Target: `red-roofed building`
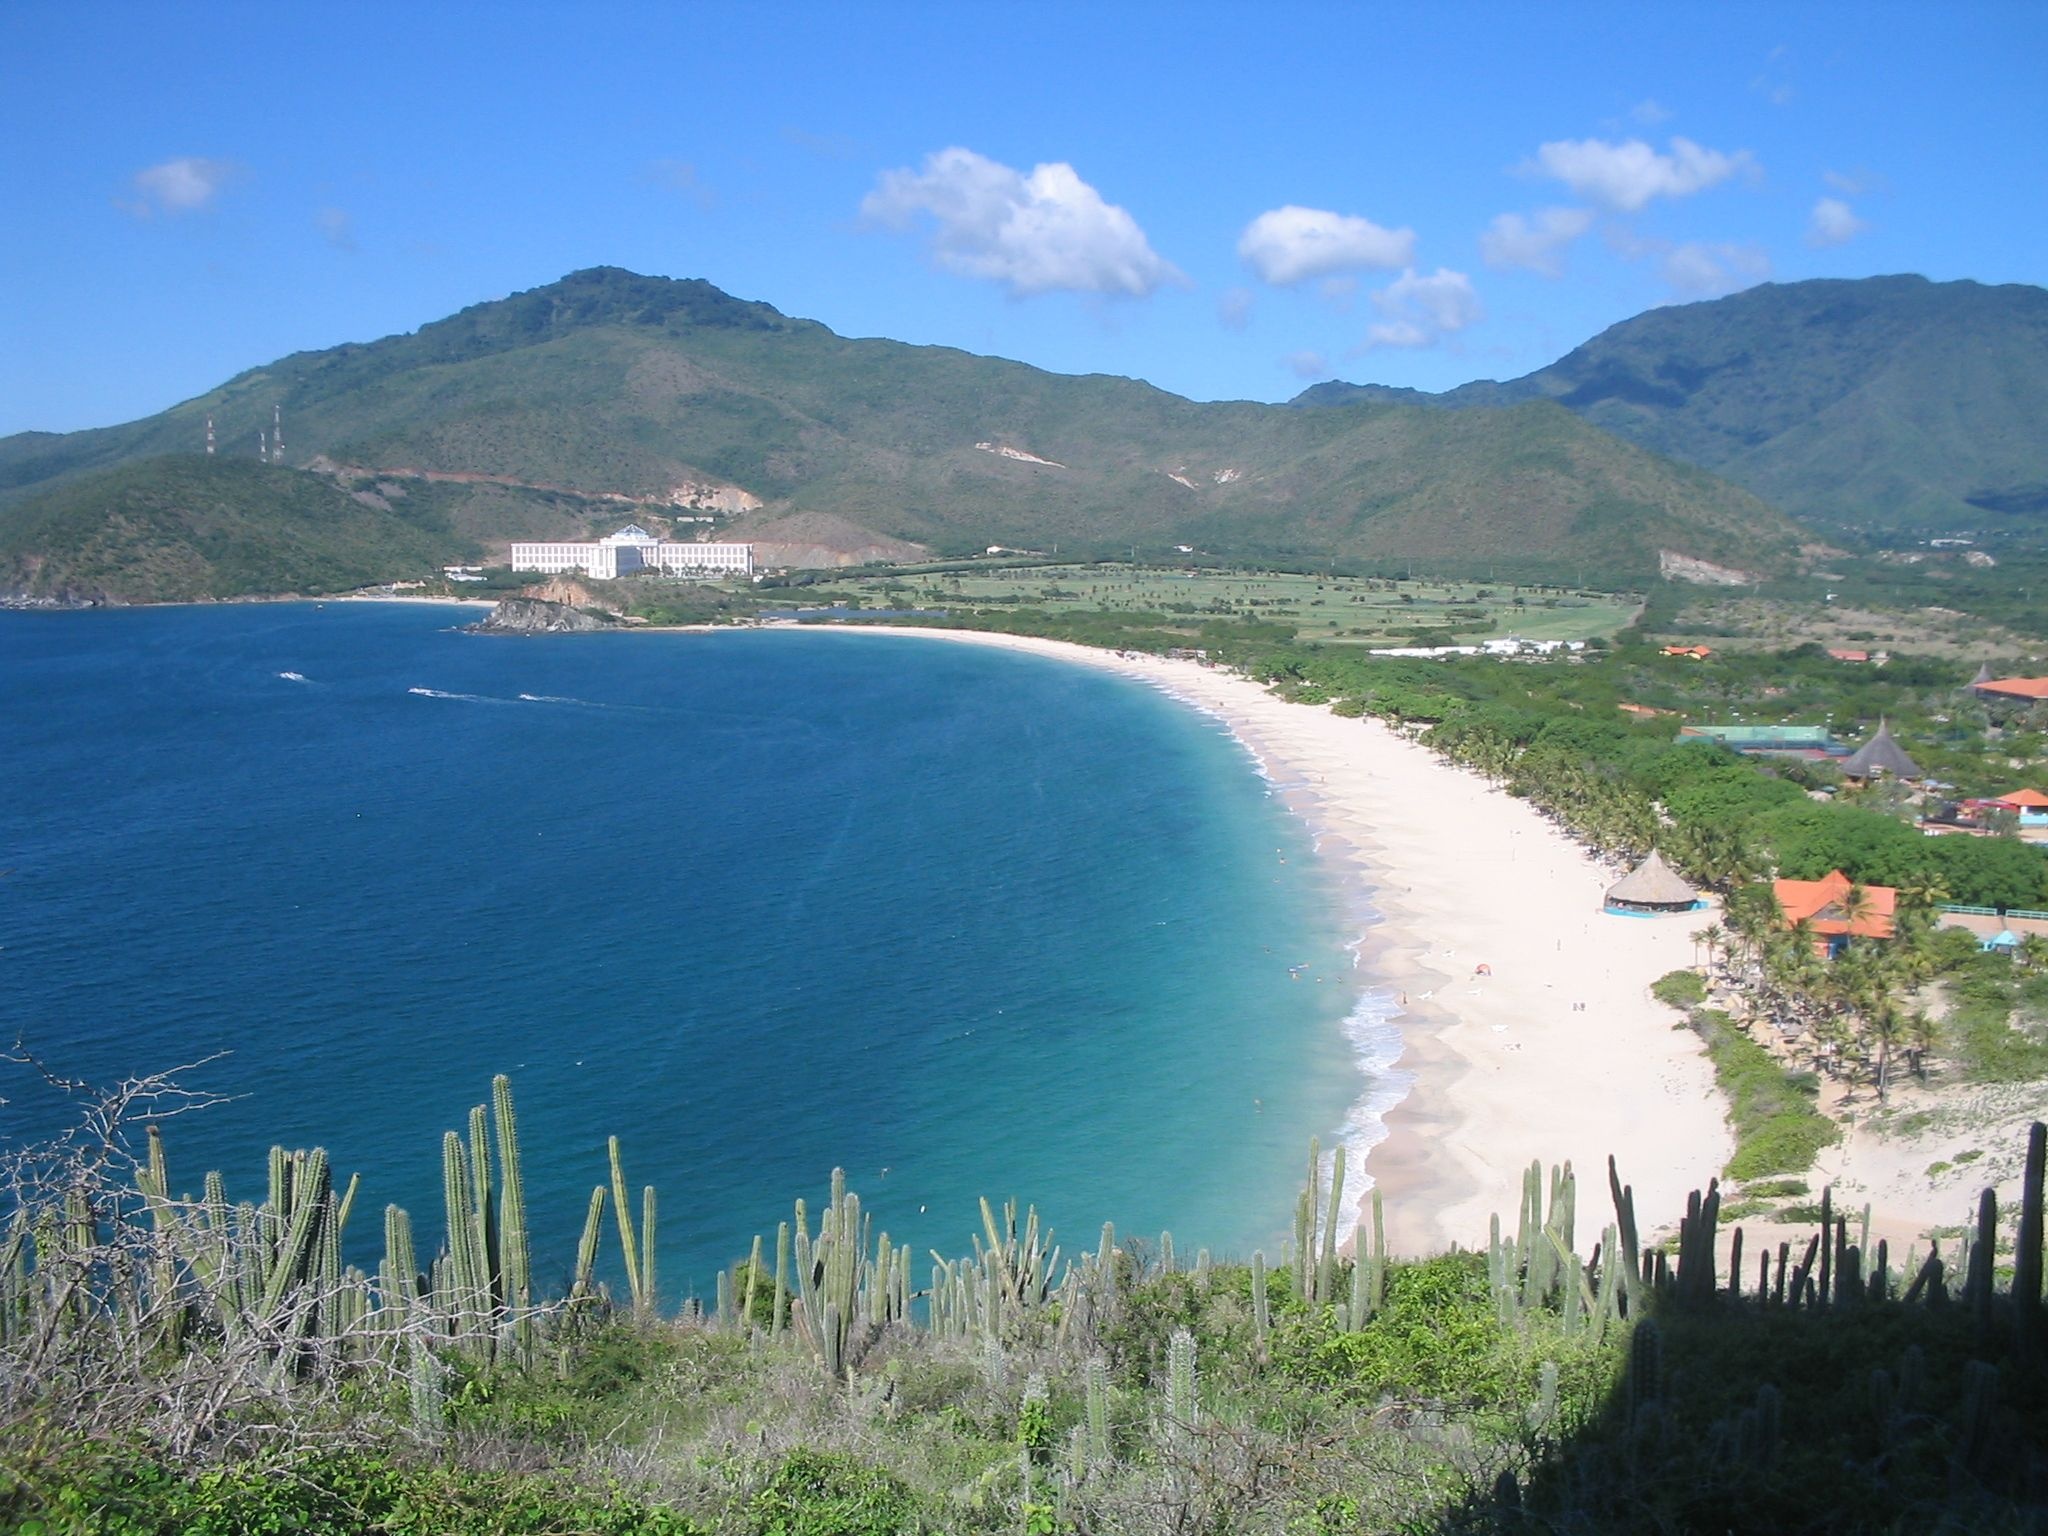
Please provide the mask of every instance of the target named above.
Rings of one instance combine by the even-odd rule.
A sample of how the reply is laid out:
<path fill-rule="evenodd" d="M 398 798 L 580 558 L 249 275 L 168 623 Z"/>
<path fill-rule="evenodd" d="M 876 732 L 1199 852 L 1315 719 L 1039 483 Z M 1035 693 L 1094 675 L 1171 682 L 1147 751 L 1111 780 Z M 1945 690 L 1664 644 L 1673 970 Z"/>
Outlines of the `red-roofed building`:
<path fill-rule="evenodd" d="M 2016 678 L 1987 679 L 1973 683 L 1972 688 L 1977 695 L 2028 702 L 2048 701 L 2048 677 Z"/>
<path fill-rule="evenodd" d="M 1704 660 L 1713 654 L 1711 648 L 1703 645 L 1695 645 L 1689 646 L 1675 645 L 1663 647 L 1661 654 L 1668 657 L 1681 657 L 1699 660 Z"/>
<path fill-rule="evenodd" d="M 1854 649 L 1838 649 L 1830 648 L 1827 653 L 1834 660 L 1847 663 L 1865 663 L 1871 659 L 1869 651 Z"/>
<path fill-rule="evenodd" d="M 2048 793 L 2028 788 L 1992 798 L 1990 803 L 2023 812 L 2048 810 Z"/>
<path fill-rule="evenodd" d="M 1861 887 L 1862 902 L 1853 917 L 1849 915 L 1850 893 L 1857 887 L 1838 869 L 1817 881 L 1775 880 L 1772 887 L 1787 927 L 1796 927 L 1804 922 L 1814 938 L 1816 951 L 1825 958 L 1837 953 L 1850 936 L 1889 939 L 1895 934 L 1896 889 L 1870 884 Z"/>

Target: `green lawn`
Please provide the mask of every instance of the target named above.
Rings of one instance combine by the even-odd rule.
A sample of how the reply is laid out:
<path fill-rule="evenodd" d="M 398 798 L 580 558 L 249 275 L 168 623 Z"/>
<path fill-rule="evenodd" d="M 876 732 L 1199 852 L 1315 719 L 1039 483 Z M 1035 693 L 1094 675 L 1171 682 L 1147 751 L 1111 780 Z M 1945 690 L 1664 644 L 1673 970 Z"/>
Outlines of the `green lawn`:
<path fill-rule="evenodd" d="M 1026 606 L 1048 612 L 1158 613 L 1171 620 L 1237 618 L 1294 626 L 1302 640 L 1365 645 L 1405 644 L 1417 629 L 1430 629 L 1436 642 L 1515 635 L 1531 639 L 1581 639 L 1610 636 L 1630 622 L 1639 600 L 1625 595 L 1497 584 L 1403 581 L 1279 572 L 1243 573 L 1184 571 L 1116 565 L 1062 565 L 869 577 L 833 583 L 834 589 L 854 593 L 867 605 L 972 608 Z"/>

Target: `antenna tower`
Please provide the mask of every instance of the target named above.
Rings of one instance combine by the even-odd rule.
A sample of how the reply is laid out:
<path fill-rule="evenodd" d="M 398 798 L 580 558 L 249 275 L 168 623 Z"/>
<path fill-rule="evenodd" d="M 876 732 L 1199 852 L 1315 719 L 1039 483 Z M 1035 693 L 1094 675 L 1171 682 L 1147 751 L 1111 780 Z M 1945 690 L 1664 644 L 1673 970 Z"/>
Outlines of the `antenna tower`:
<path fill-rule="evenodd" d="M 206 419 L 205 430 L 205 452 L 208 457 L 214 456 L 215 450 L 215 435 L 213 419 L 209 414 Z"/>
<path fill-rule="evenodd" d="M 271 438 L 273 462 L 283 463 L 283 446 L 281 422 L 281 406 L 273 404 L 273 426 Z"/>
<path fill-rule="evenodd" d="M 267 429 L 259 429 L 259 461 L 267 463 L 269 459 L 269 446 Z"/>

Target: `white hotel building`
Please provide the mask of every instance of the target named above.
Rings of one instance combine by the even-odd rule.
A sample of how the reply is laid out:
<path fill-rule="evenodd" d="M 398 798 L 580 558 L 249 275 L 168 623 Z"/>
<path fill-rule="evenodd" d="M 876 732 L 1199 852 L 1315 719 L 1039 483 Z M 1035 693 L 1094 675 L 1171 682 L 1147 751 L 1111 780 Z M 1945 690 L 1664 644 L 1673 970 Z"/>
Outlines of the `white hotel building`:
<path fill-rule="evenodd" d="M 595 542 L 513 542 L 510 547 L 511 569 L 556 574 L 578 570 L 593 578 L 608 580 L 637 571 L 650 570 L 673 576 L 751 576 L 753 570 L 752 545 L 743 543 L 682 542 L 660 540 L 637 525 L 629 525 Z"/>

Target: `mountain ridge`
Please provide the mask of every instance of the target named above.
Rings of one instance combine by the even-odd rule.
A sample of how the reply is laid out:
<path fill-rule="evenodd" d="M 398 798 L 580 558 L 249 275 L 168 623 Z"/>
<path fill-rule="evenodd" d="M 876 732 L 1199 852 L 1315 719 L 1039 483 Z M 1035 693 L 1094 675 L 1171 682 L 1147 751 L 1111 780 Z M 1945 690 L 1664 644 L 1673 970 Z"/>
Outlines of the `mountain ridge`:
<path fill-rule="evenodd" d="M 1723 298 L 1655 309 L 1620 322 L 1545 367 L 1509 381 L 1475 381 L 1438 394 L 1327 382 L 1306 389 L 1289 403 L 1307 407 L 1394 403 L 1449 409 L 1491 408 L 1533 399 L 1552 399 L 1595 425 L 1640 446 L 1706 468 L 1818 528 L 1871 535 L 1930 533 L 1988 526 L 2033 537 L 2048 529 L 2048 290 L 2023 284 L 1943 283 L 1907 274 L 1762 285 Z"/>
<path fill-rule="evenodd" d="M 1588 574 L 1628 585 L 1655 578 L 1665 550 L 1741 569 L 1789 559 L 1803 535 L 1770 507 L 1731 486 L 1590 427 L 1551 400 L 1531 399 L 1483 414 L 1375 402 L 1332 413 L 1249 402 L 1191 402 L 1144 382 L 1105 375 L 1067 376 L 948 348 L 848 337 L 706 284 L 595 267 L 392 337 L 280 358 L 148 419 L 85 433 L 0 439 L 0 527 L 79 477 L 199 446 L 210 415 L 224 456 L 250 457 L 279 409 L 291 463 L 468 482 L 434 487 L 452 534 L 475 545 L 594 532 L 604 513 L 591 498 L 774 516 L 829 512 L 879 536 L 950 554 L 1055 543 L 1078 554 L 1191 545 L 1229 558 L 1336 560 Z"/>

